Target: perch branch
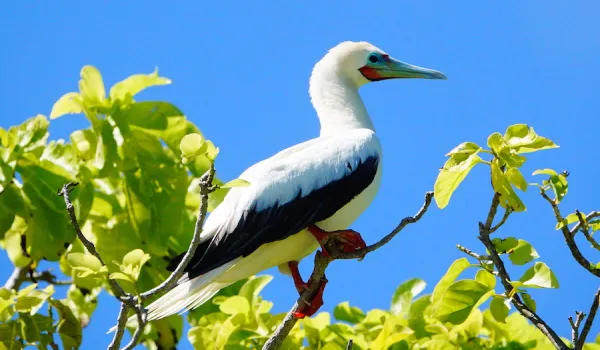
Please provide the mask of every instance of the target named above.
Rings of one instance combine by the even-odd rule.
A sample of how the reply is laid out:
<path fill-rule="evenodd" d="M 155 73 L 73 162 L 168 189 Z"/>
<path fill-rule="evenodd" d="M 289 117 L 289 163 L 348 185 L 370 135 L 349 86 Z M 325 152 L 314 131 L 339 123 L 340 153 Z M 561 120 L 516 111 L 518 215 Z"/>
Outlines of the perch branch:
<path fill-rule="evenodd" d="M 489 251 L 490 258 L 498 270 L 498 275 L 505 290 L 507 295 L 511 294 L 513 287 L 510 282 L 510 277 L 503 262 L 490 238 L 490 232 L 500 201 L 500 193 L 495 193 L 493 197 L 489 212 L 485 223 L 479 222 L 479 239 Z M 515 293 L 511 301 L 518 311 L 540 330 L 551 342 L 557 349 L 569 349 L 566 345 L 555 331 L 522 301 L 518 294 Z"/>
<path fill-rule="evenodd" d="M 21 284 L 26 280 L 28 271 L 27 268 L 25 268 L 15 267 L 12 273 L 5 283 L 4 288 L 11 290 L 12 289 L 17 290 L 19 289 Z"/>
<path fill-rule="evenodd" d="M 481 255 L 477 253 L 476 253 L 469 249 L 459 244 L 457 245 L 457 249 L 458 249 L 464 253 L 478 260 L 479 261 L 491 261 L 491 259 L 489 255 Z"/>
<path fill-rule="evenodd" d="M 298 320 L 294 314 L 305 300 L 312 300 L 315 296 L 320 286 L 320 282 L 324 279 L 326 267 L 335 259 L 352 259 L 356 258 L 363 259 L 365 255 L 378 249 L 386 244 L 409 224 L 415 223 L 420 220 L 430 206 L 433 196 L 433 192 L 427 192 L 425 196 L 425 200 L 423 205 L 416 215 L 404 218 L 393 231 L 376 243 L 358 251 L 349 253 L 340 251 L 337 246 L 335 240 L 330 240 L 327 245 L 330 255 L 324 255 L 319 251 L 315 254 L 314 267 L 308 282 L 309 288 L 303 292 L 292 308 L 270 338 L 265 344 L 262 349 L 267 350 L 279 349 L 291 330 L 296 324 Z"/>
<path fill-rule="evenodd" d="M 588 241 L 595 249 L 600 250 L 600 246 L 592 236 L 590 230 L 587 220 L 597 217 L 600 213 L 594 211 L 584 218 L 582 213 L 577 210 L 576 212 L 579 222 L 575 225 L 571 231 L 574 237 L 578 230 L 581 230 L 585 237 Z"/>
<path fill-rule="evenodd" d="M 570 231 L 566 224 L 561 227 L 561 231 L 564 237 L 564 239 L 572 255 L 577 262 L 584 268 L 594 275 L 600 278 L 600 269 L 594 268 L 592 263 L 583 256 L 576 243 L 574 238 L 576 230 L 581 223 L 578 224 Z M 564 219 L 557 204 L 555 200 L 551 199 L 546 193 L 543 188 L 540 193 L 543 198 L 550 204 L 552 208 L 557 222 L 561 223 Z"/>
<path fill-rule="evenodd" d="M 199 214 L 195 226 L 194 234 L 189 247 L 186 253 L 176 268 L 166 280 L 158 286 L 146 292 L 141 294 L 142 299 L 145 300 L 153 296 L 172 289 L 183 274 L 185 269 L 194 255 L 196 250 L 200 243 L 200 236 L 202 232 L 202 227 L 206 217 L 208 205 L 208 197 L 209 193 L 213 192 L 212 183 L 215 173 L 214 164 L 211 164 L 210 169 L 201 177 L 199 182 L 200 188 L 200 203 Z"/>
<path fill-rule="evenodd" d="M 574 342 L 574 349 L 578 350 L 582 349 L 585 343 L 587 337 L 590 331 L 598 309 L 600 301 L 600 289 L 598 289 L 594 296 L 594 299 L 590 308 L 587 318 L 585 322 L 582 330 L 580 334 L 577 338 L 577 343 Z"/>
<path fill-rule="evenodd" d="M 106 266 L 93 243 L 87 239 L 80 229 L 80 226 L 76 217 L 74 207 L 68 194 L 79 184 L 76 182 L 69 182 L 62 187 L 58 192 L 58 195 L 63 197 L 69 217 L 71 223 L 79 239 L 83 244 L 89 253 L 98 259 L 103 266 Z M 128 296 L 116 281 L 107 277 L 109 285 L 115 296 L 121 301 L 131 304 L 133 300 Z"/>
<path fill-rule="evenodd" d="M 113 339 L 108 348 L 110 350 L 115 350 L 119 349 L 122 338 L 124 334 L 126 322 L 128 317 L 128 312 L 130 308 L 126 303 L 122 303 L 118 316 L 117 321 L 117 328 L 114 335 Z"/>

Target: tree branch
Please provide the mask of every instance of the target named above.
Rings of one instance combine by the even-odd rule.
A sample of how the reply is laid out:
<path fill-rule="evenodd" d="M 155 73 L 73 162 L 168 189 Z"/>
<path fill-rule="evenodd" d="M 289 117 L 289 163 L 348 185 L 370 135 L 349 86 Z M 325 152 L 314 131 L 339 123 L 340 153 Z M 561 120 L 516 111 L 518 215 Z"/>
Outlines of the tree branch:
<path fill-rule="evenodd" d="M 600 302 L 600 289 L 598 289 L 594 296 L 594 299 L 591 306 L 586 320 L 583 328 L 580 334 L 577 338 L 577 343 L 574 342 L 574 349 L 578 350 L 582 349 L 585 343 L 587 337 L 590 331 L 598 309 Z"/>
<path fill-rule="evenodd" d="M 592 236 L 589 229 L 589 225 L 587 224 L 587 220 L 594 218 L 600 215 L 599 212 L 594 211 L 584 218 L 582 213 L 578 209 L 576 212 L 579 222 L 575 225 L 571 231 L 574 238 L 576 231 L 581 230 L 588 241 L 595 249 L 600 250 L 600 244 L 598 244 Z"/>
<path fill-rule="evenodd" d="M 199 182 L 201 203 L 193 237 L 187 252 L 177 267 L 165 281 L 158 286 L 138 296 L 135 296 L 125 292 L 115 280 L 108 278 L 109 284 L 117 299 L 121 301 L 121 308 L 118 316 L 115 334 L 109 348 L 111 350 L 119 349 L 125 330 L 128 318 L 128 314 L 131 309 L 135 311 L 137 318 L 137 326 L 131 340 L 123 349 L 133 349 L 138 343 L 147 321 L 146 311 L 142 305 L 143 301 L 158 294 L 166 292 L 172 289 L 183 274 L 186 267 L 191 260 L 200 242 L 200 236 L 203 224 L 206 217 L 208 205 L 208 194 L 212 192 L 216 189 L 212 184 L 215 172 L 214 165 L 212 164 L 206 173 L 201 177 Z M 88 251 L 91 254 L 97 258 L 104 267 L 104 262 L 93 243 L 86 238 L 81 231 L 80 227 L 75 214 L 74 207 L 70 199 L 69 194 L 77 183 L 69 182 L 58 191 L 58 195 L 64 197 L 67 210 L 71 223 L 75 230 L 77 235 Z M 40 276 L 47 278 L 52 275 L 44 275 L 44 272 Z"/>
<path fill-rule="evenodd" d="M 79 239 L 83 244 L 89 253 L 98 259 L 103 266 L 107 266 L 106 265 L 97 251 L 93 243 L 87 239 L 81 230 L 75 214 L 74 207 L 70 199 L 69 194 L 79 182 L 69 182 L 60 189 L 57 194 L 63 197 L 69 217 L 71 223 Z M 126 297 L 127 295 L 116 281 L 107 277 L 109 285 L 114 294 L 120 301 L 129 303 L 131 307 L 132 299 Z"/>
<path fill-rule="evenodd" d="M 279 349 L 291 330 L 296 324 L 298 320 L 294 315 L 306 300 L 312 300 L 320 287 L 320 282 L 324 279 L 326 267 L 335 259 L 352 259 L 357 258 L 362 259 L 366 254 L 374 251 L 382 247 L 390 241 L 409 224 L 415 223 L 420 220 L 427 210 L 431 203 L 433 196 L 433 192 L 426 192 L 424 203 L 416 215 L 404 218 L 393 231 L 376 243 L 358 251 L 348 253 L 340 251 L 335 240 L 330 240 L 327 244 L 327 249 L 330 255 L 324 255 L 319 251 L 315 254 L 314 267 L 308 282 L 309 288 L 303 292 L 292 308 L 270 338 L 261 349 L 266 350 L 272 350 Z"/>
<path fill-rule="evenodd" d="M 489 252 L 490 257 L 498 271 L 498 275 L 505 290 L 507 295 L 511 294 L 513 287 L 510 282 L 510 277 L 503 262 L 489 236 L 499 203 L 500 193 L 495 193 L 493 197 L 489 212 L 485 223 L 479 222 L 479 238 Z M 540 330 L 551 342 L 557 349 L 569 349 L 552 328 L 522 301 L 518 294 L 515 293 L 511 301 L 518 311 Z"/>
<path fill-rule="evenodd" d="M 200 190 L 200 203 L 199 214 L 196 221 L 194 233 L 189 248 L 177 267 L 165 281 L 158 286 L 140 295 L 143 301 L 153 296 L 172 289 L 183 274 L 185 269 L 194 255 L 196 250 L 200 243 L 200 237 L 202 232 L 202 228 L 206 217 L 208 205 L 208 195 L 213 192 L 212 183 L 215 173 L 214 164 L 211 164 L 209 170 L 201 177 L 199 182 Z"/>
<path fill-rule="evenodd" d="M 590 261 L 585 258 L 579 249 L 574 239 L 576 231 L 575 228 L 579 229 L 577 224 L 571 231 L 567 226 L 568 225 L 563 225 L 561 228 L 565 241 L 572 255 L 577 262 L 584 268 L 594 275 L 600 278 L 600 270 L 593 267 L 594 266 Z M 557 204 L 555 200 L 551 199 L 546 193 L 544 189 L 541 189 L 540 193 L 543 198 L 550 204 L 554 212 L 555 216 L 557 222 L 561 223 L 564 219 L 561 214 Z"/>
<path fill-rule="evenodd" d="M 576 312 L 576 319 L 574 322 L 572 317 L 569 317 L 568 320 L 571 326 L 572 330 L 572 341 L 573 345 L 578 344 L 579 328 L 580 325 L 585 315 L 583 312 Z"/>

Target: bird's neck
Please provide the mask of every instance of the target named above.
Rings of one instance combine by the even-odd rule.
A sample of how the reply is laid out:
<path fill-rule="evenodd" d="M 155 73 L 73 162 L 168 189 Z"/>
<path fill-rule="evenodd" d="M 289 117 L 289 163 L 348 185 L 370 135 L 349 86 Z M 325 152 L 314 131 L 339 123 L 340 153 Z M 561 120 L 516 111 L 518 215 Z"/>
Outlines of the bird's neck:
<path fill-rule="evenodd" d="M 320 121 L 321 129 L 320 134 L 323 136 L 334 134 L 338 134 L 357 129 L 368 129 L 375 131 L 374 126 L 363 102 L 358 92 L 358 88 L 346 78 L 334 71 L 320 71 L 314 70 L 310 82 L 310 94 L 312 102 Z"/>

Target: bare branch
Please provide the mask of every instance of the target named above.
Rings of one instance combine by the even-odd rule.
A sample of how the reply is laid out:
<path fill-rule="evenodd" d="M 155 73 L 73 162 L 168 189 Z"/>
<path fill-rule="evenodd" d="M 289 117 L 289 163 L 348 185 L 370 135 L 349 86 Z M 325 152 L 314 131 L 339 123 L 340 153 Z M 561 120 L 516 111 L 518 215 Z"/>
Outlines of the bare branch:
<path fill-rule="evenodd" d="M 489 233 L 490 234 L 494 232 L 499 229 L 502 225 L 504 225 L 510 215 L 513 211 L 514 210 L 510 208 L 506 208 L 503 216 L 500 222 L 497 223 L 497 224 L 490 228 Z"/>
<path fill-rule="evenodd" d="M 575 259 L 580 265 L 591 273 L 600 278 L 600 269 L 596 269 L 592 263 L 583 256 L 576 243 L 574 239 L 574 234 L 576 231 L 571 232 L 567 226 L 568 225 L 563 225 L 561 228 L 565 241 L 572 255 Z M 550 204 L 554 212 L 555 216 L 557 222 L 562 222 L 564 218 L 562 216 L 555 200 L 551 199 L 545 192 L 542 188 L 540 193 L 543 198 Z"/>
<path fill-rule="evenodd" d="M 576 319 L 574 322 L 572 317 L 569 317 L 568 320 L 571 326 L 572 330 L 572 343 L 574 344 L 578 344 L 579 327 L 585 315 L 583 312 L 576 312 Z"/>
<path fill-rule="evenodd" d="M 117 321 L 117 328 L 114 335 L 113 339 L 108 348 L 110 350 L 118 350 L 120 346 L 121 341 L 124 334 L 126 322 L 128 317 L 128 312 L 130 308 L 126 303 L 122 303 L 118 316 Z"/>
<path fill-rule="evenodd" d="M 346 349 L 347 350 L 352 350 L 353 348 L 353 339 L 350 339 L 347 344 Z"/>
<path fill-rule="evenodd" d="M 489 255 L 481 255 L 477 253 L 476 253 L 469 249 L 459 244 L 457 245 L 457 249 L 458 249 L 468 255 L 478 260 L 479 261 L 491 261 L 491 259 Z"/>
<path fill-rule="evenodd" d="M 202 232 L 202 227 L 206 217 L 208 205 L 208 195 L 213 191 L 212 184 L 215 172 L 214 163 L 210 167 L 200 179 L 199 185 L 200 187 L 200 203 L 199 214 L 195 226 L 195 230 L 189 248 L 179 264 L 169 277 L 162 283 L 158 286 L 140 295 L 143 301 L 155 295 L 171 290 L 182 276 L 185 269 L 194 255 L 196 250 L 200 243 L 200 236 Z"/>
<path fill-rule="evenodd" d="M 409 224 L 415 223 L 420 220 L 427 210 L 433 198 L 433 192 L 427 192 L 425 196 L 425 202 L 416 215 L 404 218 L 392 232 L 376 243 L 358 251 L 349 253 L 340 251 L 333 240 L 327 243 L 327 247 L 330 255 L 324 255 L 319 251 L 315 254 L 314 267 L 308 283 L 309 287 L 299 298 L 270 338 L 265 344 L 262 349 L 267 350 L 279 349 L 283 342 L 298 320 L 293 314 L 302 307 L 304 300 L 312 300 L 316 295 L 320 287 L 320 282 L 324 279 L 326 267 L 335 259 L 345 259 L 362 258 L 368 253 L 376 250 L 388 243 L 396 235 Z"/>
<path fill-rule="evenodd" d="M 576 213 L 579 221 L 577 225 L 573 227 L 573 229 L 569 232 L 572 232 L 572 236 L 574 237 L 579 228 L 583 233 L 585 237 L 588 241 L 595 249 L 600 250 L 600 246 L 592 236 L 590 232 L 589 224 L 587 224 L 587 220 L 593 218 L 599 214 L 598 212 L 592 212 L 588 217 L 584 218 L 582 213 L 577 210 Z"/>
<path fill-rule="evenodd" d="M 131 350 L 136 346 L 145 327 L 147 322 L 146 311 L 140 303 L 135 309 L 137 317 L 137 327 L 130 341 L 122 350 Z"/>
<path fill-rule="evenodd" d="M 104 262 L 92 242 L 87 239 L 81 230 L 75 214 L 74 207 L 70 199 L 69 194 L 78 184 L 77 182 L 69 182 L 60 189 L 57 194 L 63 197 L 65 202 L 70 221 L 78 237 L 90 254 L 96 257 L 103 266 L 107 266 Z M 113 279 L 107 278 L 110 287 L 116 297 L 121 301 L 131 303 L 132 299 L 126 297 L 127 295 L 117 282 Z"/>
<path fill-rule="evenodd" d="M 490 230 L 500 202 L 500 193 L 495 193 L 493 197 L 489 212 L 485 223 L 479 222 L 479 239 L 489 251 L 490 257 L 498 271 L 498 275 L 505 290 L 507 295 L 511 294 L 513 287 L 510 282 L 510 277 L 503 262 L 489 236 Z M 542 319 L 522 301 L 518 294 L 515 293 L 511 301 L 518 311 L 540 330 L 551 342 L 557 349 L 569 349 L 566 345 L 555 331 Z"/>
<path fill-rule="evenodd" d="M 582 349 L 585 343 L 587 337 L 590 331 L 598 309 L 600 302 L 600 289 L 598 289 L 594 296 L 594 299 L 590 308 L 587 318 L 585 322 L 582 330 L 579 336 L 577 337 L 578 339 L 577 343 L 574 343 L 574 349 L 578 350 Z"/>

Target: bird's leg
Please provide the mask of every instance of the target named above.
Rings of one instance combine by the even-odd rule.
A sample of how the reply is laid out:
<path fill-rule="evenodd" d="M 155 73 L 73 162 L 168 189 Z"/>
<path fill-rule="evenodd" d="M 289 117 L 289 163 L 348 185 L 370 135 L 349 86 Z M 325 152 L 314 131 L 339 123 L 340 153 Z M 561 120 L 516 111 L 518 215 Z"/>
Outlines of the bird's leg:
<path fill-rule="evenodd" d="M 314 236 L 319 243 L 325 256 L 332 256 L 328 252 L 326 247 L 327 243 L 331 238 L 341 243 L 342 249 L 345 252 L 353 252 L 357 250 L 364 249 L 367 245 L 359 233 L 351 229 L 328 232 L 321 229 L 315 225 L 308 226 L 308 231 Z"/>
<path fill-rule="evenodd" d="M 298 308 L 294 315 L 296 318 L 301 319 L 307 316 L 311 316 L 316 313 L 323 304 L 323 295 L 324 291 L 327 281 L 324 276 L 320 282 L 319 280 L 320 285 L 316 295 L 309 301 L 302 299 L 303 303 Z M 309 288 L 309 283 L 303 281 L 298 268 L 298 261 L 289 261 L 288 265 L 290 269 L 295 286 L 300 296 Z"/>

